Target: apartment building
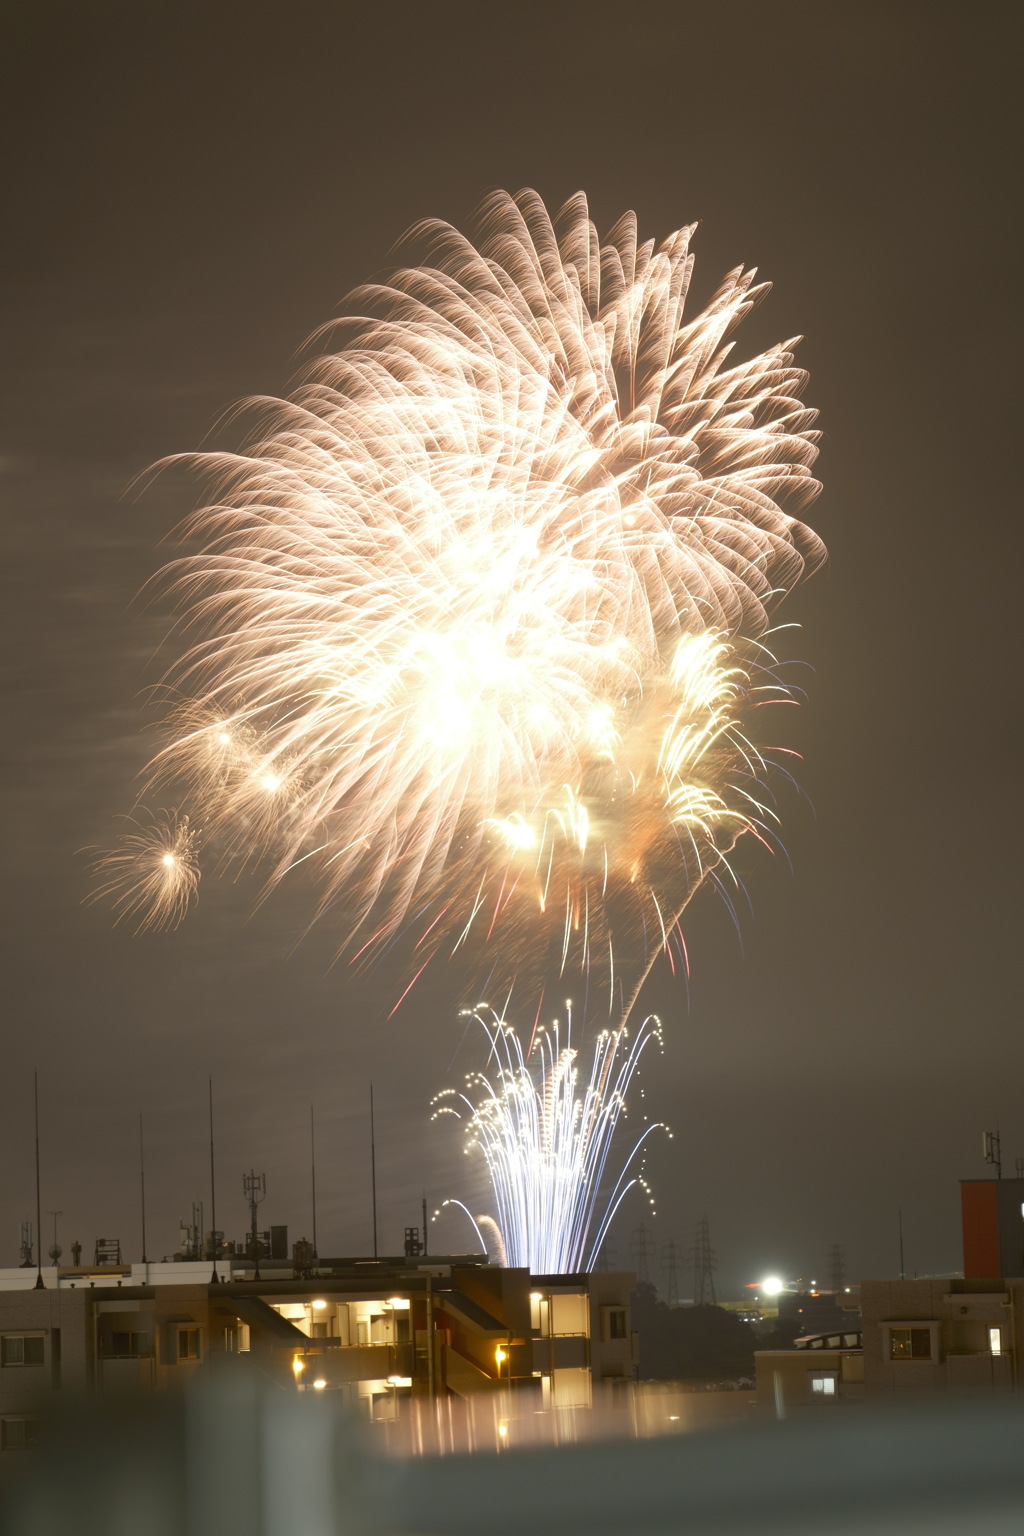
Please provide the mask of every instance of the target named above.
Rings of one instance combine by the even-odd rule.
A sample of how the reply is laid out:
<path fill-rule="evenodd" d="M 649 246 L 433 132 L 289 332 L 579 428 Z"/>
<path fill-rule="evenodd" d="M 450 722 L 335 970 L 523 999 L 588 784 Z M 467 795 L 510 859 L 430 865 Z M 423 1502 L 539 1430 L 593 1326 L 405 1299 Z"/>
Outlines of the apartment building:
<path fill-rule="evenodd" d="M 281 1271 L 257 1281 L 241 1269 L 212 1282 L 209 1262 L 44 1272 L 56 1284 L 35 1288 L 35 1271 L 0 1271 L 0 1448 L 18 1449 L 32 1440 L 35 1422 L 59 1394 L 164 1389 L 183 1382 L 212 1357 L 245 1356 L 259 1371 L 300 1391 L 343 1393 L 369 1420 L 394 1419 L 407 1398 L 469 1398 L 486 1392 L 533 1393 L 539 1408 L 585 1408 L 633 1378 L 635 1348 L 628 1313 L 632 1273 L 533 1277 L 524 1269 L 505 1269 L 462 1258 L 338 1261 L 309 1280 Z"/>

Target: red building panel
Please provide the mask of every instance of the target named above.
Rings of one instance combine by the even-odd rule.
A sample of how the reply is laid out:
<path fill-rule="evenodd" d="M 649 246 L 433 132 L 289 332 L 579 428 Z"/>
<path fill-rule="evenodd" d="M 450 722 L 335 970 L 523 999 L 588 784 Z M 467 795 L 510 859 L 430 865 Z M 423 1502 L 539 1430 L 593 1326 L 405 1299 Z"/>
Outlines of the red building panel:
<path fill-rule="evenodd" d="M 1001 1264 L 997 1196 L 995 1180 L 962 1182 L 961 1186 L 964 1277 L 968 1279 L 990 1279 L 999 1277 Z"/>

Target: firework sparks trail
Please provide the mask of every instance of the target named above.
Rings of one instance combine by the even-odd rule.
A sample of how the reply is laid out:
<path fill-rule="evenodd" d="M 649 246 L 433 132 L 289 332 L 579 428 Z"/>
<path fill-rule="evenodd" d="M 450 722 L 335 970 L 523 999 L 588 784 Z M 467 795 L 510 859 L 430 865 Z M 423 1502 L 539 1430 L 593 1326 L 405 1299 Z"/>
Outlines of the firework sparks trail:
<path fill-rule="evenodd" d="M 186 527 L 202 548 L 167 570 L 190 646 L 166 681 L 173 700 L 167 743 L 151 765 L 146 794 L 182 805 L 218 866 L 251 866 L 269 889 L 298 867 L 314 888 L 317 915 L 339 905 L 342 948 L 370 960 L 402 936 L 417 953 L 411 970 L 461 945 L 499 953 L 509 977 L 580 972 L 623 1008 L 689 899 L 744 833 L 772 837 L 763 758 L 743 734 L 753 706 L 783 696 L 764 646 L 773 606 L 825 557 L 820 540 L 794 516 L 816 495 L 814 413 L 803 406 L 790 341 L 736 363 L 729 335 L 762 293 L 753 270 L 732 270 L 699 313 L 687 315 L 692 227 L 643 244 L 629 213 L 600 241 L 581 193 L 553 221 L 534 192 L 485 203 L 477 244 L 438 221 L 417 228 L 428 259 L 352 296 L 362 314 L 335 323 L 293 397 L 254 405 L 257 429 L 246 451 L 194 456 L 213 496 Z M 125 846 L 100 864 L 103 891 L 136 914 L 150 897 L 154 924 L 180 917 L 195 891 L 195 857 L 179 862 L 180 898 L 147 881 L 149 844 L 140 844 L 136 869 Z"/>
<path fill-rule="evenodd" d="M 127 818 L 129 829 L 121 835 L 117 847 L 102 860 L 102 879 L 95 895 L 112 899 L 117 920 L 135 924 L 135 932 L 173 928 L 182 920 L 196 895 L 199 882 L 199 837 L 187 816 L 161 810 L 154 815 Z"/>
<path fill-rule="evenodd" d="M 446 1090 L 434 1099 L 434 1118 L 451 1115 L 465 1122 L 465 1152 L 483 1154 L 497 1215 L 470 1217 L 482 1242 L 480 1226 L 490 1223 L 496 1231 L 501 1262 L 539 1274 L 569 1273 L 592 1268 L 610 1223 L 626 1194 L 637 1184 L 648 1190 L 641 1171 L 647 1140 L 654 1131 L 667 1129 L 659 1122 L 647 1123 L 620 1166 L 599 1212 L 600 1192 L 606 1181 L 615 1130 L 625 1110 L 625 1096 L 647 1046 L 660 1036 L 660 1024 L 653 1016 L 645 1020 L 631 1040 L 626 1027 L 601 1031 L 594 1040 L 589 1075 L 583 1080 L 568 1010 L 564 1037 L 559 1022 L 538 1033 L 533 1052 L 525 1051 L 517 1033 L 497 1014 L 479 1009 L 469 1012 L 485 1032 L 489 1043 L 490 1067 L 468 1077 L 465 1091 Z"/>

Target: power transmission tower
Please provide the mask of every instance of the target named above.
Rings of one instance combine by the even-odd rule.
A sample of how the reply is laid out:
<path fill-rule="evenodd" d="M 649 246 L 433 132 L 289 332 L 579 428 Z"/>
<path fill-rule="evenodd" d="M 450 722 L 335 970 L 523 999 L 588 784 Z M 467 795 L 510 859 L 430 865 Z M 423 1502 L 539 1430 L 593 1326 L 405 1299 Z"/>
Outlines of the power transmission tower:
<path fill-rule="evenodd" d="M 645 1225 L 641 1222 L 637 1228 L 633 1229 L 630 1246 L 630 1252 L 636 1263 L 636 1270 L 638 1283 L 650 1283 L 648 1260 L 654 1253 L 654 1239 L 646 1232 Z"/>
<path fill-rule="evenodd" d="M 837 1243 L 832 1245 L 829 1254 L 829 1260 L 832 1290 L 837 1293 L 843 1291 L 845 1284 L 845 1252 L 842 1246 Z"/>
<path fill-rule="evenodd" d="M 617 1248 L 613 1239 L 606 1237 L 601 1244 L 596 1261 L 597 1271 L 604 1272 L 614 1271 L 617 1267 Z"/>
<path fill-rule="evenodd" d="M 694 1277 L 694 1299 L 696 1305 L 716 1305 L 714 1271 L 717 1267 L 717 1258 L 710 1244 L 709 1223 L 706 1213 L 697 1225 L 691 1260 Z"/>
<path fill-rule="evenodd" d="M 678 1307 L 679 1301 L 677 1246 L 674 1240 L 670 1240 L 668 1244 L 663 1248 L 661 1261 L 662 1269 L 667 1273 L 667 1306 L 672 1307 Z"/>

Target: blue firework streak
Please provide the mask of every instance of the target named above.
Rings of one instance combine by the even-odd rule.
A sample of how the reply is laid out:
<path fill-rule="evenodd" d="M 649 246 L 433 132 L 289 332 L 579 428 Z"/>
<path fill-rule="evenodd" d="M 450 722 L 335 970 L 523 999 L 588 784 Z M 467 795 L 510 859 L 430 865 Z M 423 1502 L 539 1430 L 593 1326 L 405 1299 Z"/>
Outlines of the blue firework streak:
<path fill-rule="evenodd" d="M 660 1130 L 672 1135 L 662 1122 L 648 1122 L 618 1163 L 613 1148 L 617 1127 L 626 1110 L 626 1094 L 650 1042 L 661 1042 L 660 1020 L 648 1016 L 631 1037 L 626 1025 L 600 1031 L 591 1043 L 589 1072 L 581 1068 L 582 1049 L 574 1044 L 571 1006 L 564 1021 L 538 1028 L 526 1049 L 512 1026 L 491 1009 L 468 1010 L 490 1042 L 487 1069 L 469 1076 L 464 1090 L 447 1089 L 434 1100 L 434 1118 L 448 1114 L 465 1121 L 466 1152 L 483 1154 L 496 1207 L 494 1217 L 476 1217 L 476 1222 L 496 1227 L 500 1261 L 541 1274 L 569 1273 L 592 1267 L 615 1213 L 630 1190 L 639 1184 L 651 1199 L 642 1173 L 648 1137 Z"/>

